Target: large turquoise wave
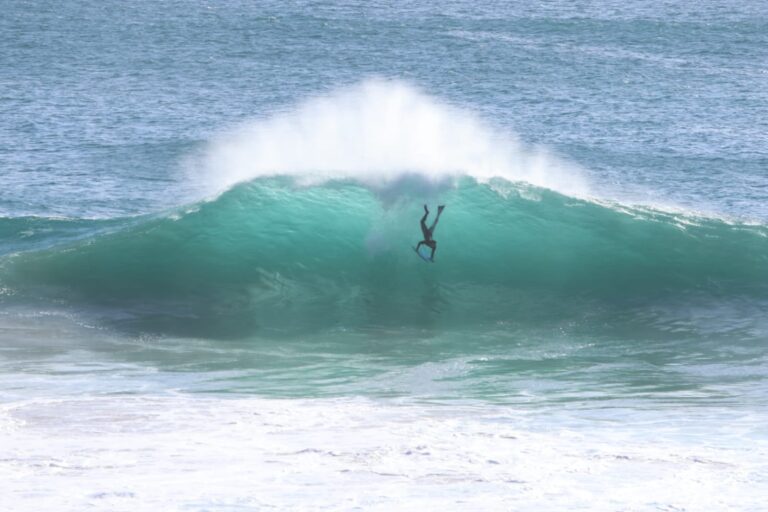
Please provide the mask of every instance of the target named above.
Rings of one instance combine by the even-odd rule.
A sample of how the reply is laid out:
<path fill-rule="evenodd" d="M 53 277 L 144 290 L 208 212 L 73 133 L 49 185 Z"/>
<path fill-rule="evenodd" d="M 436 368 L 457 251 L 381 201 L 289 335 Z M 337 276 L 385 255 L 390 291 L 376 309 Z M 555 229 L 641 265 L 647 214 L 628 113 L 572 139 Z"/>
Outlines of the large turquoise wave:
<path fill-rule="evenodd" d="M 165 214 L 117 221 L 43 221 L 39 219 L 7 219 L 0 223 L 4 247 L 16 249 L 1 260 L 0 281 L 7 302 L 41 301 L 104 312 L 127 325 L 139 325 L 143 330 L 212 336 L 238 336 L 264 329 L 286 332 L 334 327 L 423 326 L 504 322 L 547 321 L 567 315 L 586 316 L 588 308 L 701 296 L 764 299 L 768 296 L 768 228 L 575 198 L 544 189 L 497 179 L 483 184 L 466 177 L 450 186 L 432 190 L 416 176 L 401 181 L 395 194 L 344 180 L 313 186 L 299 186 L 289 179 L 262 178 L 235 186 L 215 199 L 198 203 Z M 419 220 L 425 200 L 434 211 L 439 202 L 448 205 L 434 235 L 439 244 L 434 265 L 417 258 L 410 247 L 420 239 Z"/>

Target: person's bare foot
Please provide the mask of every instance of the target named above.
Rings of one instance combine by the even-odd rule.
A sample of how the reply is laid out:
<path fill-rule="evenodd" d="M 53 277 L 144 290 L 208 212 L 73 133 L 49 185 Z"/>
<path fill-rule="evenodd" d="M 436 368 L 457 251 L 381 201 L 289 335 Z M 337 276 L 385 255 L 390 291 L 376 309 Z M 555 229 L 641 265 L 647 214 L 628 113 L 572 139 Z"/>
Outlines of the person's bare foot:
<path fill-rule="evenodd" d="M 428 208 L 426 204 L 424 204 L 424 207 L 425 213 L 429 214 L 429 212 Z"/>
<path fill-rule="evenodd" d="M 438 213 L 441 213 L 445 207 L 445 205 L 439 205 L 438 208 Z"/>

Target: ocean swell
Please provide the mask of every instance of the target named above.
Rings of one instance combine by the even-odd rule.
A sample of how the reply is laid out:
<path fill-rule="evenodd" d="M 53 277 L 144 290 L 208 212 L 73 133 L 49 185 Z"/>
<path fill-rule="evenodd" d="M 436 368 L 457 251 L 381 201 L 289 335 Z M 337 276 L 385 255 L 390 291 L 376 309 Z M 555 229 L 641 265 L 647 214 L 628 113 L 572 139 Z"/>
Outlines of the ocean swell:
<path fill-rule="evenodd" d="M 4 304 L 72 308 L 137 330 L 203 336 L 246 336 L 258 330 L 290 331 L 340 327 L 412 326 L 416 328 L 526 322 L 548 326 L 567 318 L 581 320 L 604 308 L 657 307 L 670 300 L 684 303 L 703 297 L 763 304 L 768 298 L 768 231 L 764 225 L 748 225 L 597 200 L 578 167 L 520 142 L 516 136 L 493 127 L 470 113 L 431 97 L 408 84 L 396 81 L 371 80 L 306 101 L 286 112 L 255 120 L 221 134 L 190 158 L 188 183 L 199 184 L 204 199 L 158 215 L 108 220 L 24 218 L 0 218 L 0 299 Z M 419 220 L 423 205 L 447 205 L 435 235 L 438 245 L 435 264 L 422 262 L 411 250 L 420 238 Z"/>

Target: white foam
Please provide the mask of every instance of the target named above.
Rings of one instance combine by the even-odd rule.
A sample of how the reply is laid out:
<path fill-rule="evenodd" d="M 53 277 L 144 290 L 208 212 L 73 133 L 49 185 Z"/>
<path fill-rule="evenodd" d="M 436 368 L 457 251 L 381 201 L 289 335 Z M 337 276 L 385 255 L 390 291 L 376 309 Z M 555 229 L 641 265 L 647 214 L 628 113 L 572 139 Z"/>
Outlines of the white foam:
<path fill-rule="evenodd" d="M 0 425 L 5 441 L 0 467 L 0 488 L 7 509 L 16 511 L 63 510 L 155 511 L 160 510 L 511 510 L 756 510 L 765 503 L 759 489 L 766 473 L 766 440 L 739 438 L 740 426 L 723 422 L 717 432 L 693 419 L 679 427 L 662 418 L 647 424 L 595 421 L 584 424 L 555 417 L 542 418 L 508 407 L 481 405 L 436 406 L 355 399 L 278 400 L 246 397 L 228 398 L 182 395 L 155 396 L 97 396 L 62 399 L 33 399 L 0 406 Z"/>
<path fill-rule="evenodd" d="M 664 392 L 661 402 L 605 396 L 611 400 L 560 400 L 545 378 L 529 377 L 539 382 L 512 386 L 509 393 L 527 397 L 514 406 L 467 399 L 406 398 L 412 389 L 433 396 L 459 396 L 445 391 L 470 369 L 461 358 L 381 374 L 381 384 L 360 379 L 354 386 L 403 397 L 378 399 L 357 397 L 284 399 L 203 391 L 243 376 L 224 372 L 163 371 L 161 366 L 121 362 L 121 353 L 143 360 L 144 349 L 170 351 L 177 363 L 188 349 L 204 357 L 240 357 L 239 345 L 163 339 L 155 343 L 120 338 L 65 322 L 54 313 L 2 318 L 9 357 L 0 360 L 0 494 L 4 510 L 110 511 L 205 510 L 498 510 L 543 511 L 580 510 L 761 510 L 768 467 L 768 438 L 765 434 L 766 412 L 746 395 L 727 401 L 676 401 L 674 392 Z M 535 351 L 546 358 L 553 346 L 538 346 Z M 284 374 L 276 378 L 282 386 L 291 380 Z M 579 390 L 568 390 L 567 395 L 577 399 Z M 710 390 L 718 397 L 730 390 Z"/>
<path fill-rule="evenodd" d="M 327 95 L 309 99 L 291 111 L 247 123 L 223 134 L 211 142 L 203 159 L 202 170 L 209 192 L 218 193 L 237 183 L 260 177 L 284 175 L 293 177 L 303 184 L 316 184 L 335 179 L 351 180 L 373 187 L 388 187 L 407 176 L 417 175 L 430 184 L 445 184 L 460 176 L 470 176 L 482 181 L 497 177 L 513 181 L 520 181 L 572 195 L 586 195 L 588 187 L 581 171 L 574 165 L 557 158 L 545 149 L 526 147 L 515 134 L 496 129 L 470 112 L 447 104 L 404 82 L 372 79 Z"/>

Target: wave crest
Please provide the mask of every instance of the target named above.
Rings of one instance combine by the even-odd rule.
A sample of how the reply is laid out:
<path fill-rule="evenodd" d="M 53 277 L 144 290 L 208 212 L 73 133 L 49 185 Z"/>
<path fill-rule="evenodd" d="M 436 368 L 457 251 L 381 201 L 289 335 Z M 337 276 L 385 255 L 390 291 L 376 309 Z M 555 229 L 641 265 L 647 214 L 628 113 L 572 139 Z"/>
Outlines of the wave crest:
<path fill-rule="evenodd" d="M 481 182 L 496 177 L 515 182 L 525 182 L 571 195 L 585 196 L 589 189 L 582 172 L 574 165 L 557 158 L 544 149 L 525 147 L 514 134 L 496 129 L 473 114 L 427 95 L 408 83 L 373 79 L 304 102 L 291 111 L 245 124 L 217 137 L 207 148 L 201 165 L 196 165 L 211 193 L 220 193 L 237 183 L 261 177 L 290 176 L 305 184 L 318 184 L 340 179 L 349 180 L 374 188 L 390 188 L 409 175 L 418 175 L 428 184 L 440 188 L 462 176 L 470 176 Z"/>

